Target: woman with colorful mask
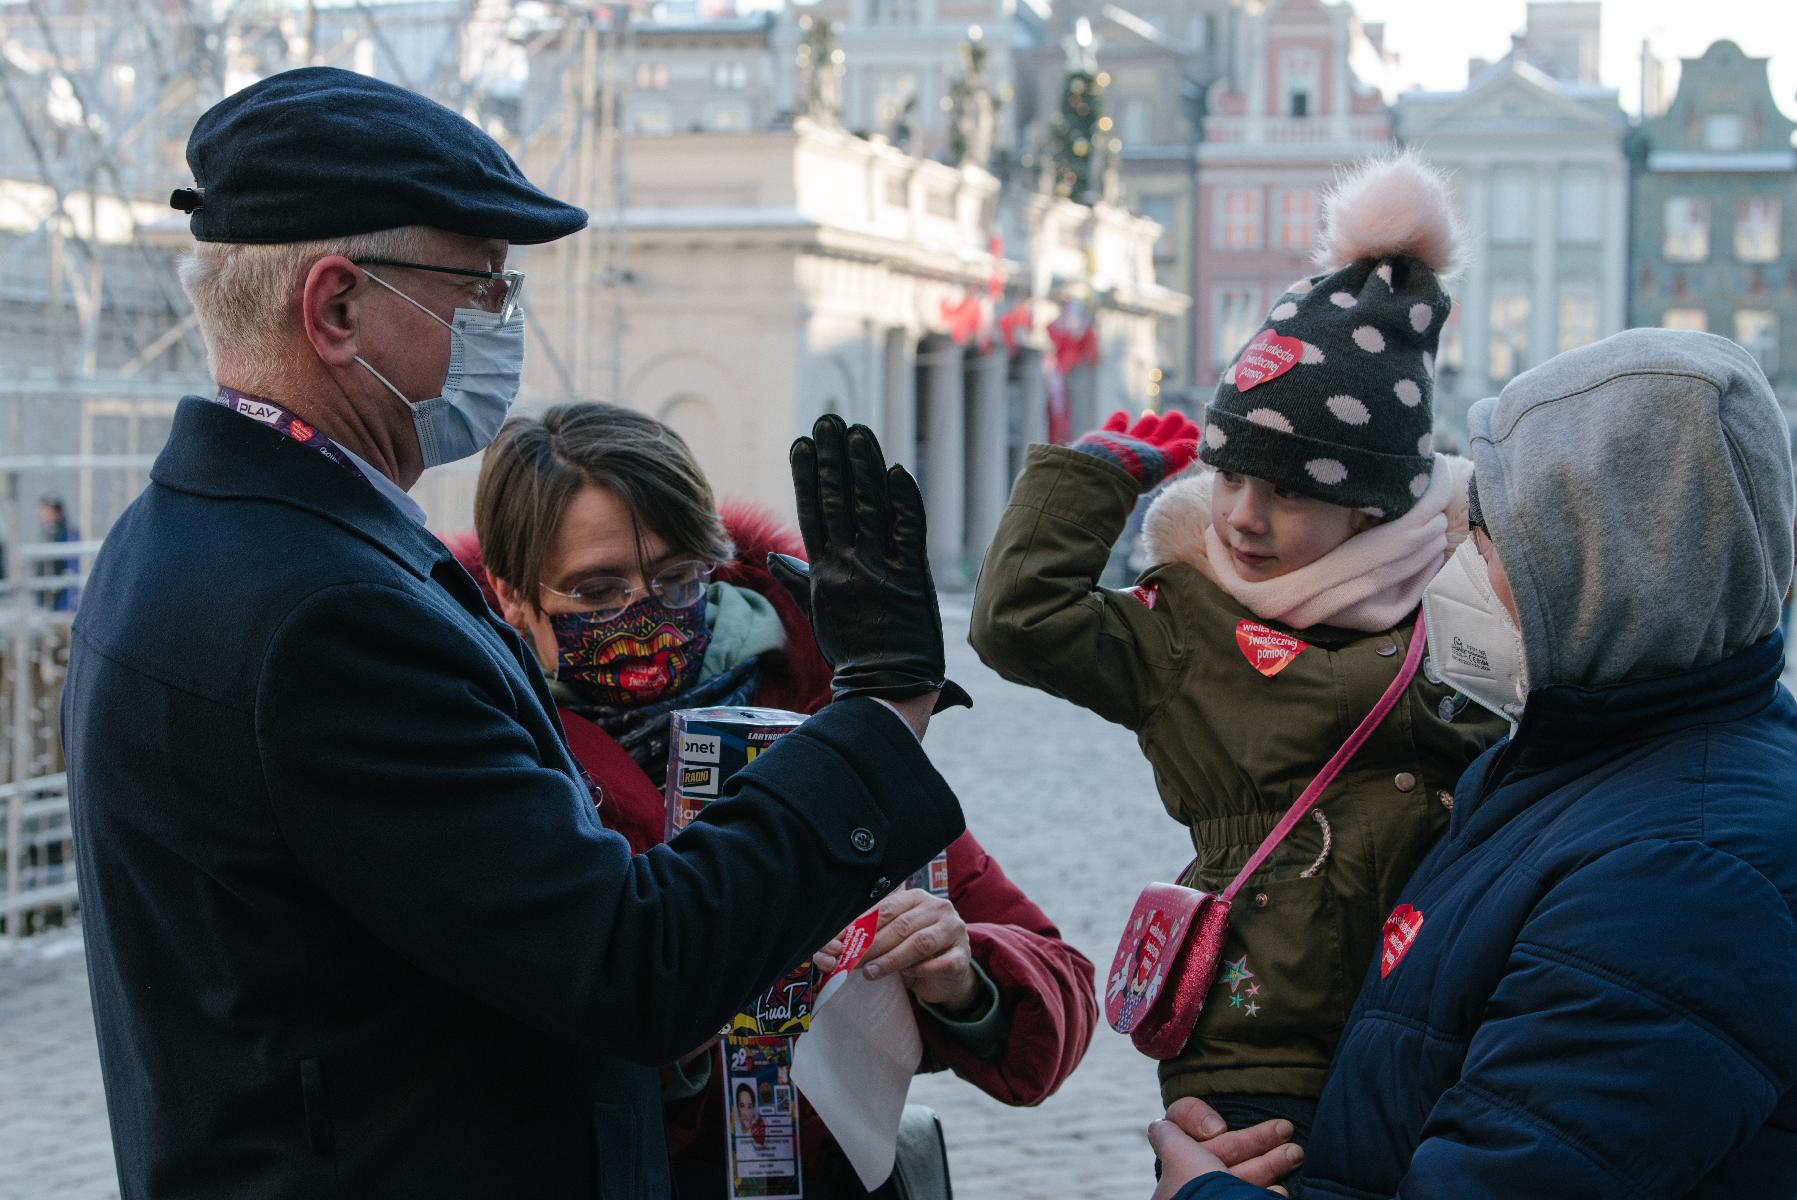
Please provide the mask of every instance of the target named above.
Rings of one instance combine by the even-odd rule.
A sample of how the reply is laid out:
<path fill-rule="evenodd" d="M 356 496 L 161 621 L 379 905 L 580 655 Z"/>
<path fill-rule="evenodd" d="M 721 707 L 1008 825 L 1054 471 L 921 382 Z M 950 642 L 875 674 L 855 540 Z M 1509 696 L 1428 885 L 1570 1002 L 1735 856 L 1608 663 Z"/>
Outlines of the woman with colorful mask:
<path fill-rule="evenodd" d="M 770 552 L 803 557 L 799 538 L 756 509 L 716 506 L 710 486 L 683 439 L 658 420 L 609 404 L 575 404 L 508 421 L 484 459 L 476 496 L 477 541 L 464 536 L 449 543 L 495 606 L 533 649 L 555 695 L 570 748 L 591 779 L 602 819 L 641 852 L 664 839 L 668 719 L 677 708 L 745 704 L 813 712 L 830 702 L 830 675 L 804 613 L 764 566 Z M 1084 1056 L 1096 1018 L 1092 968 L 968 833 L 948 847 L 948 895 L 901 889 L 880 902 L 881 922 L 861 968 L 898 972 L 911 993 L 929 1068 L 948 1068 L 1003 1103 L 1032 1106 L 1054 1092 Z M 727 1112 L 725 1083 L 707 1055 L 697 1055 L 681 1072 L 693 1092 L 667 1104 L 667 1135 L 677 1193 L 684 1199 L 724 1196 Z M 800 1144 L 807 1200 L 869 1196 L 815 1113 L 801 1101 Z M 819 948 L 826 966 L 838 946 Z"/>

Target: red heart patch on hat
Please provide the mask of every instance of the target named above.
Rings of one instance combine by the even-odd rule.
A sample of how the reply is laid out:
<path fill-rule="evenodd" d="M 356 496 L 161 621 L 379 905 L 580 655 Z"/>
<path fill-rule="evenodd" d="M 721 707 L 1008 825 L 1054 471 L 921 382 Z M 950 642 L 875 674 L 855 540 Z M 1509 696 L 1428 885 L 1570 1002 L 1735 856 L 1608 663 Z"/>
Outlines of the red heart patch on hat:
<path fill-rule="evenodd" d="M 296 418 L 290 424 L 288 430 L 289 436 L 296 441 L 309 442 L 317 430 Z"/>
<path fill-rule="evenodd" d="M 1381 978 L 1387 977 L 1403 958 L 1415 940 L 1424 923 L 1424 915 L 1409 904 L 1401 904 L 1389 916 L 1383 927 L 1383 945 L 1381 961 Z"/>
<path fill-rule="evenodd" d="M 1238 392 L 1245 392 L 1290 370 L 1302 360 L 1305 345 L 1300 338 L 1281 335 L 1268 328 L 1260 332 L 1241 353 L 1233 367 L 1234 385 Z"/>
<path fill-rule="evenodd" d="M 1265 677 L 1271 678 L 1287 667 L 1300 653 L 1309 648 L 1309 644 L 1289 634 L 1279 632 L 1257 622 L 1243 620 L 1237 624 L 1235 634 L 1238 645 L 1249 664 Z"/>

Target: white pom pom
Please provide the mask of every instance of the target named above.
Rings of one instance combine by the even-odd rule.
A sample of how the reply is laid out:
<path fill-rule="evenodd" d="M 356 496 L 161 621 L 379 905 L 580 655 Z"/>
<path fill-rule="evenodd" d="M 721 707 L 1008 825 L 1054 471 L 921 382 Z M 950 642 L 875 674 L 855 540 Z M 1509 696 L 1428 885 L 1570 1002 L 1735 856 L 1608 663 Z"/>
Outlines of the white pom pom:
<path fill-rule="evenodd" d="M 1409 151 L 1365 161 L 1335 185 L 1324 200 L 1323 233 L 1317 257 L 1318 265 L 1333 271 L 1361 259 L 1406 255 L 1417 259 L 1440 275 L 1453 271 L 1458 261 L 1460 233 L 1444 176 Z"/>

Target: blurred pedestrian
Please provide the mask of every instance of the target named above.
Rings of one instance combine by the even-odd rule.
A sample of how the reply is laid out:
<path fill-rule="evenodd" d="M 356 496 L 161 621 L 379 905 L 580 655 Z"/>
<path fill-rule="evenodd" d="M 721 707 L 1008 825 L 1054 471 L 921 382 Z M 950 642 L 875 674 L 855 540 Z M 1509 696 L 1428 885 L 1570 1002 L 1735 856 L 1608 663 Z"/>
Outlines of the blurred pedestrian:
<path fill-rule="evenodd" d="M 79 533 L 68 519 L 63 499 L 54 495 L 45 495 L 39 499 L 37 509 L 39 542 L 47 545 L 79 541 Z M 41 594 L 40 602 L 54 611 L 67 612 L 74 610 L 79 599 L 79 586 L 71 585 Z M 42 560 L 38 563 L 35 574 L 40 578 L 62 578 L 79 575 L 80 558 Z"/>

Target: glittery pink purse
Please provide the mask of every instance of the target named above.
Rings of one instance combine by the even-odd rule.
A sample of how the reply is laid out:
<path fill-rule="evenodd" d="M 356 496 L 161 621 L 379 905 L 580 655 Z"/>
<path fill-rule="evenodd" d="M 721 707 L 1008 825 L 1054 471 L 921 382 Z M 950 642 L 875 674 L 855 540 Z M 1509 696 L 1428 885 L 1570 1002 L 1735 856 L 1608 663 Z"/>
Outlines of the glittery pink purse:
<path fill-rule="evenodd" d="M 1160 1061 L 1175 1057 L 1187 1044 L 1219 968 L 1229 925 L 1231 906 L 1237 893 L 1320 799 L 1323 792 L 1395 706 L 1417 671 L 1426 642 L 1425 624 L 1420 612 L 1399 672 L 1381 698 L 1277 824 L 1222 893 L 1213 894 L 1170 883 L 1150 883 L 1139 895 L 1115 954 L 1106 987 L 1106 1018 L 1114 1029 L 1129 1036 L 1141 1052 Z"/>

